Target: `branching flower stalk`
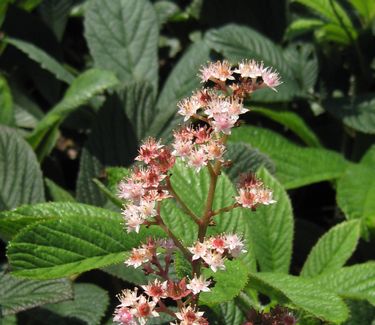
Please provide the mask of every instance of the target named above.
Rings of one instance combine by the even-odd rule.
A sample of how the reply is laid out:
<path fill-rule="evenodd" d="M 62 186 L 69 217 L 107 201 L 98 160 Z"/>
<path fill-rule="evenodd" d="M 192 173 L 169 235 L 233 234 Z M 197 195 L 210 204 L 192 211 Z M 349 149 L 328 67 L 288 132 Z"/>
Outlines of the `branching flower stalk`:
<path fill-rule="evenodd" d="M 246 252 L 241 234 L 225 233 L 207 237 L 207 229 L 214 224 L 215 216 L 229 212 L 236 208 L 246 208 L 254 210 L 260 205 L 268 205 L 274 203 L 271 190 L 267 189 L 253 174 L 242 175 L 238 184 L 238 196 L 233 198 L 233 204 L 213 210 L 216 186 L 225 162 L 224 158 L 227 140 L 232 128 L 239 126 L 239 116 L 248 111 L 243 105 L 243 100 L 258 89 L 268 87 L 274 90 L 281 83 L 278 73 L 258 62 L 252 60 L 244 61 L 233 67 L 226 61 L 211 63 L 201 68 L 200 77 L 204 87 L 178 103 L 178 113 L 183 116 L 185 124 L 173 132 L 173 141 L 170 147 L 153 138 L 149 138 L 141 145 L 136 161 L 140 162 L 133 169 L 131 175 L 120 182 L 118 196 L 125 201 L 123 210 L 124 224 L 127 232 L 139 232 L 141 227 L 159 226 L 168 238 L 150 238 L 138 248 L 134 248 L 124 264 L 137 268 L 142 266 L 144 274 L 154 274 L 157 278 L 142 287 L 144 293 L 138 294 L 139 287 L 132 290 L 124 290 L 118 297 L 121 303 L 117 306 L 114 316 L 114 321 L 123 324 L 146 324 L 149 318 L 158 317 L 160 312 L 166 313 L 175 318 L 174 324 L 187 325 L 198 325 L 209 324 L 202 311 L 198 310 L 199 293 L 210 291 L 214 284 L 202 275 L 202 268 L 209 268 L 214 272 L 225 269 L 225 261 Z M 209 188 L 202 215 L 197 215 L 183 200 L 173 186 L 173 175 L 171 171 L 177 160 L 185 164 L 186 168 L 193 168 L 197 173 L 206 167 L 210 178 Z M 164 200 L 175 200 L 177 204 L 198 227 L 197 240 L 192 246 L 188 246 L 176 236 L 164 221 L 160 211 Z M 170 274 L 170 267 L 178 250 L 191 265 L 192 277 L 178 279 Z M 175 301 L 178 309 L 177 313 L 167 306 L 164 299 L 171 299 Z"/>

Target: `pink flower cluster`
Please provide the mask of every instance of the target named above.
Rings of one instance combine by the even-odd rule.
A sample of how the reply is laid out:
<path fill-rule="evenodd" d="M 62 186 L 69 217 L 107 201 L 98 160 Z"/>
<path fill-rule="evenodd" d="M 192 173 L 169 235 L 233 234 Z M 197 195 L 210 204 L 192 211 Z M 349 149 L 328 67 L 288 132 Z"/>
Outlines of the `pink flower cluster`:
<path fill-rule="evenodd" d="M 254 211 L 259 204 L 268 205 L 272 204 L 276 202 L 272 197 L 272 191 L 266 188 L 261 181 L 256 178 L 254 174 L 247 174 L 242 176 L 238 185 L 239 196 L 236 197 L 236 200 L 239 205 L 246 208 L 252 208 Z"/>
<path fill-rule="evenodd" d="M 204 82 L 210 81 L 217 82 L 224 82 L 227 80 L 235 80 L 236 74 L 241 78 L 240 82 L 244 82 L 248 87 L 248 94 L 260 88 L 268 87 L 276 91 L 275 87 L 279 86 L 281 82 L 279 74 L 271 68 L 264 66 L 263 62 L 258 62 L 254 60 L 244 60 L 235 69 L 226 61 L 218 61 L 214 63 L 211 63 L 206 66 L 201 68 L 200 73 L 201 81 Z"/>
<path fill-rule="evenodd" d="M 215 272 L 220 269 L 224 271 L 225 267 L 224 263 L 226 257 L 237 257 L 241 253 L 247 252 L 244 248 L 244 244 L 241 238 L 236 234 L 223 234 L 207 238 L 202 242 L 196 242 L 192 247 L 188 247 L 189 251 L 193 254 L 192 261 L 196 260 L 201 259 Z"/>
<path fill-rule="evenodd" d="M 168 192 L 163 185 L 163 181 L 167 175 L 167 171 L 172 168 L 175 162 L 175 157 L 171 154 L 170 150 L 166 148 L 153 138 L 148 138 L 139 149 L 139 154 L 135 159 L 144 163 L 147 167 L 135 167 L 131 175 L 119 183 L 118 190 L 118 196 L 122 199 L 130 201 L 124 208 L 122 212 L 128 232 L 134 231 L 138 233 L 141 225 L 147 222 L 148 218 L 156 215 L 155 206 L 157 202 L 170 197 Z"/>
<path fill-rule="evenodd" d="M 209 161 L 217 160 L 221 161 L 225 151 L 225 147 L 220 138 L 217 138 L 211 128 L 204 127 L 194 128 L 188 126 L 174 132 L 174 142 L 172 143 L 173 149 L 172 154 L 177 157 L 179 157 L 184 161 L 186 161 L 188 165 L 198 171 L 203 167 L 207 165 Z"/>

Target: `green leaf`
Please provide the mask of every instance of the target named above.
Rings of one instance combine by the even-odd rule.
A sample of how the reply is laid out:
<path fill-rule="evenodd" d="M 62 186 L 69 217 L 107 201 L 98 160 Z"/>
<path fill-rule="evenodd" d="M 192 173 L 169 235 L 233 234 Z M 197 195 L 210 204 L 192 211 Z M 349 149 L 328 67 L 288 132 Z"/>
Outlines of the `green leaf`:
<path fill-rule="evenodd" d="M 229 260 L 225 262 L 226 270 L 221 270 L 214 272 L 211 270 L 207 269 L 203 272 L 206 278 L 212 277 L 215 282 L 215 286 L 211 290 L 210 292 L 202 292 L 199 297 L 199 304 L 207 305 L 209 307 L 217 305 L 221 303 L 232 301 L 240 292 L 243 288 L 244 289 L 248 281 L 249 273 L 249 269 L 239 260 L 235 260 L 229 261 Z"/>
<path fill-rule="evenodd" d="M 124 281 L 132 283 L 136 285 L 143 285 L 147 283 L 148 282 L 148 278 L 147 277 L 141 269 L 134 269 L 134 267 L 129 267 L 124 264 L 125 263 L 119 263 L 121 264 L 116 264 L 105 267 L 101 269 L 103 271 Z"/>
<path fill-rule="evenodd" d="M 0 316 L 0 325 L 17 325 L 18 323 L 17 324 L 17 319 L 15 315 L 9 315 L 11 316 L 6 316 L 4 317 Z"/>
<path fill-rule="evenodd" d="M 147 0 L 120 0 L 116 1 L 106 0 L 93 0 L 88 3 L 85 16 L 85 34 L 91 54 L 97 67 L 110 70 L 117 74 L 120 80 L 124 82 L 135 81 L 149 81 L 156 91 L 158 83 L 158 58 L 157 53 L 158 49 L 159 23 L 154 8 Z"/>
<path fill-rule="evenodd" d="M 349 17 L 343 8 L 338 1 L 334 0 L 294 0 L 294 1 L 304 5 L 309 8 L 328 21 L 333 23 L 338 26 L 345 31 L 347 30 L 351 36 L 346 36 L 349 42 L 351 41 L 351 37 L 355 39 L 357 35 L 355 30 Z"/>
<path fill-rule="evenodd" d="M 371 305 L 367 302 L 366 301 L 348 300 L 350 301 L 346 301 L 349 306 L 350 310 L 350 317 L 348 321 L 343 324 L 345 325 L 349 325 L 368 324 L 375 325 L 375 307 Z"/>
<path fill-rule="evenodd" d="M 47 193 L 51 200 L 57 202 L 57 201 L 66 202 L 74 202 L 76 201 L 72 195 L 67 191 L 48 178 L 45 178 L 45 182 L 47 190 Z"/>
<path fill-rule="evenodd" d="M 362 158 L 361 161 L 361 165 L 365 165 L 369 167 L 370 167 L 374 166 L 375 162 L 375 145 L 372 145 L 365 154 Z"/>
<path fill-rule="evenodd" d="M 373 305 L 375 306 L 375 263 L 372 261 L 366 263 L 345 267 L 337 271 L 326 273 L 318 277 L 314 278 L 312 283 L 332 292 L 334 292 L 344 298 L 367 300 Z"/>
<path fill-rule="evenodd" d="M 347 219 L 362 219 L 367 226 L 375 229 L 375 171 L 373 165 L 369 166 L 364 164 L 356 164 L 358 165 L 353 165 L 348 168 L 343 176 L 338 180 L 337 185 L 336 199 L 339 206 L 343 211 Z"/>
<path fill-rule="evenodd" d="M 91 98 L 109 88 L 115 86 L 118 82 L 117 78 L 110 72 L 96 69 L 92 69 L 85 72 L 76 78 L 66 92 L 63 99 L 55 106 L 45 116 L 38 124 L 31 135 L 27 139 L 37 154 L 39 160 L 43 160 L 44 157 L 49 154 L 55 144 L 59 124 L 72 112 L 80 106 L 88 102 Z"/>
<path fill-rule="evenodd" d="M 314 87 L 317 80 L 319 67 L 317 58 L 314 46 L 311 44 L 305 43 L 295 43 L 288 46 L 284 51 L 284 55 L 294 73 L 294 76 L 301 90 L 300 96 L 304 96 L 308 97 L 314 91 Z"/>
<path fill-rule="evenodd" d="M 145 136 L 148 131 L 148 124 L 151 120 L 152 111 L 147 112 L 153 103 L 153 94 L 150 87 L 145 84 L 128 84 L 120 95 L 115 94 L 108 98 L 99 112 L 90 135 L 83 150 L 80 162 L 80 169 L 77 184 L 77 200 L 96 205 L 104 205 L 107 200 L 97 187 L 92 181 L 93 178 L 102 179 L 101 175 L 107 166 L 128 166 L 132 164 L 137 152 L 138 140 Z"/>
<path fill-rule="evenodd" d="M 301 147 L 289 141 L 280 135 L 270 130 L 256 127 L 247 126 L 239 128 L 233 130 L 229 140 L 232 142 L 244 142 L 251 145 L 253 148 L 257 148 L 263 153 L 269 156 L 275 164 L 276 168 L 275 176 L 283 185 L 287 189 L 295 188 L 314 183 L 338 178 L 342 175 L 349 164 L 343 157 L 335 152 L 326 149 Z"/>
<path fill-rule="evenodd" d="M 274 172 L 275 167 L 273 163 L 267 155 L 260 153 L 258 149 L 253 149 L 247 144 L 240 142 L 236 143 L 228 143 L 225 158 L 231 161 L 231 164 L 225 171 L 228 176 L 232 181 L 232 182 L 236 182 L 239 176 L 244 173 L 253 172 L 255 173 L 261 166 L 265 166 L 269 170 Z"/>
<path fill-rule="evenodd" d="M 0 124 L 9 125 L 13 125 L 15 117 L 14 116 L 13 98 L 8 84 L 6 79 L 0 74 Z"/>
<path fill-rule="evenodd" d="M 375 18 L 375 3 L 371 0 L 348 0 L 351 4 L 357 11 L 361 17 L 362 22 L 364 26 L 369 26 L 371 23 Z"/>
<path fill-rule="evenodd" d="M 157 110 L 155 113 L 154 120 L 150 128 L 149 134 L 159 137 L 167 137 L 173 127 L 182 121 L 181 117 L 176 116 L 177 108 L 177 102 L 183 98 L 190 95 L 192 91 L 199 88 L 200 86 L 199 78 L 196 76 L 201 65 L 206 63 L 209 59 L 209 55 L 210 51 L 205 41 L 200 41 L 190 46 L 174 68 L 168 77 L 161 92 L 156 104 Z"/>
<path fill-rule="evenodd" d="M 137 246 L 149 236 L 156 235 L 162 236 L 161 232 L 155 228 L 142 230 L 137 234 L 133 233 L 127 234 L 123 228 L 121 215 L 107 210 L 104 217 L 102 209 L 91 207 L 98 210 L 98 216 L 94 216 L 84 213 L 74 216 L 64 216 L 56 220 L 55 218 L 34 224 L 28 227 L 15 236 L 9 244 L 7 253 L 14 276 L 38 279 L 50 279 L 69 276 L 113 264 L 119 263 L 125 259 L 125 252 Z"/>
<path fill-rule="evenodd" d="M 41 49 L 32 44 L 22 40 L 14 38 L 6 37 L 6 42 L 12 45 L 27 55 L 33 60 L 39 64 L 44 69 L 48 71 L 54 75 L 58 79 L 67 83 L 67 84 L 71 84 L 74 80 L 74 76 L 68 71 L 54 58 Z"/>
<path fill-rule="evenodd" d="M 346 125 L 358 131 L 365 133 L 371 134 L 375 134 L 375 94 L 367 94 L 369 95 L 358 96 L 353 99 L 345 97 L 344 98 L 334 99 L 328 101 L 324 103 L 324 108 L 333 115 L 337 118 L 341 120 Z"/>
<path fill-rule="evenodd" d="M 230 301 L 232 302 L 221 303 L 220 305 L 212 307 L 216 317 L 221 324 L 243 324 L 245 320 L 245 318 L 243 314 L 239 308 L 235 303 L 234 301 Z"/>
<path fill-rule="evenodd" d="M 60 316 L 69 318 L 73 317 L 82 320 L 87 324 L 94 325 L 100 324 L 109 304 L 109 297 L 106 291 L 98 286 L 87 283 L 79 283 L 74 285 L 74 300 L 49 305 L 42 307 Z"/>
<path fill-rule="evenodd" d="M 248 209 L 244 209 L 244 213 L 250 223 L 250 236 L 257 261 L 261 270 L 265 272 L 270 271 L 284 273 L 288 273 L 291 259 L 294 223 L 291 203 L 287 194 L 283 188 L 263 167 L 258 174 L 259 178 L 263 181 L 265 185 L 273 191 L 273 197 L 277 202 L 269 206 L 263 206 L 258 208 L 255 212 Z"/>
<path fill-rule="evenodd" d="M 44 201 L 44 192 L 42 174 L 34 153 L 29 146 L 16 131 L 4 126 L 0 126 L 0 210 L 13 208 L 22 204 L 35 203 Z"/>
<path fill-rule="evenodd" d="M 2 273 L 0 276 L 0 304 L 2 308 L 2 315 L 8 315 L 12 314 L 46 304 L 59 302 L 64 300 L 71 299 L 73 295 L 72 287 L 70 281 L 63 279 L 41 281 L 22 279 L 16 278 L 8 274 Z"/>
<path fill-rule="evenodd" d="M 297 135 L 308 145 L 314 147 L 321 147 L 320 141 L 316 135 L 304 121 L 300 116 L 293 112 L 289 111 L 285 111 L 273 110 L 266 108 L 255 107 L 250 110 L 253 112 L 258 113 L 271 119 L 281 124 L 292 131 Z"/>
<path fill-rule="evenodd" d="M 108 215 L 108 210 L 103 209 L 79 203 L 65 202 L 51 202 L 49 203 L 44 203 L 33 205 L 22 206 L 12 211 L 5 211 L 0 214 L 0 234 L 7 238 L 11 238 L 28 225 L 39 222 L 51 219 L 56 219 L 68 217 L 74 217 L 83 215 L 88 216 L 100 216 L 104 218 Z"/>
<path fill-rule="evenodd" d="M 154 3 L 154 7 L 160 26 L 161 26 L 165 23 L 171 18 L 180 12 L 181 10 L 178 5 L 173 2 L 169 1 L 165 1 L 161 0 L 163 1 L 158 1 Z"/>
<path fill-rule="evenodd" d="M 208 193 L 210 180 L 208 170 L 204 169 L 198 173 L 194 170 L 185 166 L 182 162 L 177 161 L 171 172 L 172 173 L 171 182 L 174 189 L 185 203 L 198 217 L 202 216 Z M 243 209 L 234 209 L 229 212 L 218 214 L 214 219 L 216 226 L 209 229 L 209 235 L 221 233 L 237 233 L 244 236 L 247 253 L 240 255 L 240 258 L 247 266 L 251 270 L 255 270 L 255 262 L 250 237 L 250 222 L 247 216 L 243 213 Z M 237 194 L 229 178 L 223 173 L 218 177 L 213 205 L 213 211 L 234 204 L 234 198 Z M 181 233 L 185 224 L 179 224 Z M 193 227 L 186 220 L 187 227 Z M 182 238 L 191 238 L 186 235 Z M 169 218 L 173 217 L 169 214 Z"/>
<path fill-rule="evenodd" d="M 285 37 L 289 39 L 292 39 L 299 36 L 303 34 L 314 30 L 324 25 L 325 24 L 323 20 L 317 19 L 312 19 L 302 18 L 294 21 L 289 25 L 285 33 Z"/>
<path fill-rule="evenodd" d="M 197 239 L 198 227 L 192 219 L 179 208 L 175 202 L 171 200 L 167 200 L 162 203 L 161 214 L 163 220 L 179 239 L 181 239 L 185 245 L 191 246 Z"/>
<path fill-rule="evenodd" d="M 284 82 L 278 89 L 277 93 L 268 89 L 256 91 L 252 97 L 253 100 L 270 102 L 281 101 L 288 101 L 299 92 L 298 86 L 294 78 L 293 73 L 283 55 L 281 48 L 276 45 L 270 40 L 261 34 L 248 27 L 230 24 L 221 28 L 209 31 L 206 35 L 206 40 L 211 48 L 221 53 L 234 64 L 244 59 L 255 59 L 261 61 L 270 66 L 278 70 Z"/>
<path fill-rule="evenodd" d="M 329 230 L 325 235 L 321 237 L 317 243 L 312 249 L 302 269 L 301 274 L 303 276 L 311 277 L 319 275 L 323 273 L 333 271 L 341 268 L 354 252 L 358 243 L 360 235 L 360 223 L 357 221 L 348 221 L 337 225 Z"/>
<path fill-rule="evenodd" d="M 43 20 L 52 30 L 60 42 L 62 38 L 65 30 L 65 29 L 69 16 L 71 8 L 74 5 L 73 0 L 44 0 L 39 7 L 39 11 Z"/>
<path fill-rule="evenodd" d="M 344 322 L 348 317 L 348 309 L 342 300 L 335 294 L 331 291 L 327 291 L 314 283 L 303 278 L 284 274 L 272 273 L 258 273 L 250 275 L 249 286 L 267 295 L 281 304 L 290 304 L 320 319 L 338 324 Z"/>

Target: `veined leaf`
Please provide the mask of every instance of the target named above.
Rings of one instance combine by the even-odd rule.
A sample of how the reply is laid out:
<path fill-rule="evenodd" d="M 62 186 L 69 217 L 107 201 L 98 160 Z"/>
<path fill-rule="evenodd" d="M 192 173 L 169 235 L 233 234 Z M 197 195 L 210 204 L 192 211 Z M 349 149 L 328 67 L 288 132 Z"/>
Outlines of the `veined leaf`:
<path fill-rule="evenodd" d="M 371 23 L 375 18 L 375 2 L 371 0 L 348 0 L 357 11 L 361 17 L 362 22 L 365 26 L 369 26 Z"/>
<path fill-rule="evenodd" d="M 187 168 L 182 162 L 177 161 L 171 172 L 172 173 L 171 182 L 174 189 L 189 208 L 200 218 L 203 213 L 208 194 L 210 180 L 208 171 L 205 168 L 198 173 L 191 168 Z M 255 261 L 250 236 L 250 228 L 251 224 L 247 216 L 243 213 L 243 209 L 234 209 L 229 212 L 218 214 L 214 219 L 216 226 L 209 229 L 208 235 L 220 233 L 235 233 L 244 236 L 247 253 L 240 255 L 240 258 L 247 266 L 251 270 L 255 270 Z M 218 177 L 213 205 L 213 211 L 233 204 L 236 193 L 232 183 L 226 175 L 223 173 Z M 178 225 L 180 229 L 179 232 L 182 233 L 186 227 L 182 223 Z M 163 217 L 173 218 L 173 215 L 163 216 Z M 192 227 L 189 222 L 189 227 Z"/>
<path fill-rule="evenodd" d="M 305 263 L 301 272 L 301 275 L 310 277 L 319 275 L 323 273 L 333 271 L 339 269 L 343 266 L 353 253 L 358 243 L 360 236 L 360 222 L 354 221 L 344 222 L 330 229 L 325 235 L 321 237 L 317 243 L 312 249 Z"/>
<path fill-rule="evenodd" d="M 4 126 L 0 126 L 0 210 L 14 208 L 22 204 L 35 203 L 44 201 L 44 192 L 42 174 L 34 153 L 29 146 L 16 131 Z"/>
<path fill-rule="evenodd" d="M 152 118 L 152 108 L 154 104 L 154 99 L 152 89 L 149 84 L 143 83 L 127 84 L 120 94 L 114 94 L 108 98 L 99 112 L 90 135 L 84 147 L 80 162 L 80 169 L 77 184 L 77 200 L 96 205 L 104 205 L 107 200 L 97 187 L 92 181 L 93 178 L 100 178 L 107 166 L 128 166 L 132 164 L 137 152 L 138 143 L 148 132 Z"/>
<path fill-rule="evenodd" d="M 106 216 L 100 215 L 102 211 L 100 208 L 98 216 L 91 216 L 84 213 L 78 216 L 65 216 L 59 219 L 51 219 L 31 225 L 15 236 L 9 244 L 7 253 L 14 275 L 22 277 L 38 279 L 50 279 L 64 277 L 113 264 L 119 263 L 125 259 L 125 252 L 137 246 L 149 236 L 155 235 L 164 236 L 159 230 L 154 228 L 141 230 L 139 234 L 132 233 L 128 234 L 123 229 L 121 215 L 107 210 Z"/>
<path fill-rule="evenodd" d="M 18 49 L 23 52 L 40 65 L 44 69 L 48 71 L 53 74 L 56 78 L 69 84 L 73 82 L 74 76 L 67 70 L 54 58 L 41 49 L 32 44 L 22 40 L 13 38 L 7 37 L 6 42 L 14 46 Z"/>
<path fill-rule="evenodd" d="M 42 305 L 59 302 L 64 300 L 71 299 L 73 296 L 72 286 L 69 280 L 63 279 L 40 281 L 16 278 L 8 274 L 2 273 L 0 276 L 0 304 L 2 308 L 2 315 L 8 315 L 13 314 Z"/>
<path fill-rule="evenodd" d="M 205 41 L 200 41 L 190 46 L 190 47 L 182 57 L 172 71 L 165 83 L 156 104 L 157 110 L 155 114 L 154 121 L 150 128 L 149 134 L 159 137 L 168 137 L 171 130 L 175 125 L 182 121 L 182 117 L 176 116 L 177 110 L 177 102 L 183 98 L 190 95 L 193 90 L 199 88 L 200 84 L 199 79 L 196 74 L 202 64 L 205 64 L 209 59 L 210 50 Z"/>
<path fill-rule="evenodd" d="M 347 219 L 362 219 L 366 225 L 372 228 L 375 228 L 375 171 L 373 165 L 369 166 L 365 164 L 358 164 L 349 167 L 343 176 L 338 180 L 337 187 L 336 197 L 338 205 L 343 211 Z"/>
<path fill-rule="evenodd" d="M 91 0 L 86 8 L 85 21 L 85 35 L 96 66 L 105 69 L 110 70 L 117 74 L 120 80 L 124 82 L 135 81 L 149 81 L 156 91 L 158 83 L 158 63 L 157 59 L 159 26 L 157 17 L 153 6 L 146 0 L 120 0 L 116 1 L 108 0 Z"/>
<path fill-rule="evenodd" d="M 148 278 L 141 269 L 134 269 L 133 267 L 127 266 L 123 263 L 119 263 L 102 268 L 101 270 L 107 273 L 124 281 L 135 284 L 136 285 L 143 285 L 148 282 Z"/>
<path fill-rule="evenodd" d="M 268 65 L 278 70 L 284 82 L 278 89 L 277 93 L 269 89 L 259 90 L 252 96 L 252 100 L 269 102 L 282 101 L 286 101 L 290 99 L 300 91 L 294 79 L 293 73 L 284 57 L 281 49 L 269 39 L 252 29 L 248 27 L 230 24 L 221 28 L 208 32 L 205 38 L 211 48 L 221 53 L 234 64 L 244 59 L 255 59 L 260 61 L 264 61 L 265 65 Z"/>
<path fill-rule="evenodd" d="M 6 238 L 11 238 L 27 226 L 34 223 L 51 219 L 58 219 L 68 217 L 75 218 L 73 217 L 84 215 L 88 217 L 93 216 L 100 216 L 104 218 L 108 215 L 108 210 L 103 209 L 80 203 L 64 202 L 50 202 L 48 203 L 44 203 L 32 205 L 25 205 L 11 211 L 5 211 L 0 213 L 0 234 Z"/>
<path fill-rule="evenodd" d="M 269 130 L 256 127 L 247 126 L 233 130 L 229 140 L 232 142 L 244 142 L 249 144 L 254 148 L 258 148 L 261 152 L 266 154 L 272 159 L 275 164 L 276 169 L 275 176 L 283 185 L 287 189 L 295 188 L 314 183 L 338 178 L 342 175 L 349 164 L 343 157 L 335 152 L 326 149 L 302 147 L 294 144 L 275 132 Z"/>
<path fill-rule="evenodd" d="M 289 25 L 285 33 L 285 36 L 290 39 L 292 39 L 303 34 L 314 30 L 324 25 L 325 24 L 323 20 L 317 19 L 308 19 L 302 18 L 294 21 Z"/>
<path fill-rule="evenodd" d="M 268 272 L 270 271 L 284 273 L 288 273 L 292 252 L 292 247 L 294 224 L 291 204 L 287 194 L 281 185 L 268 173 L 266 169 L 262 168 L 258 174 L 259 178 L 263 181 L 265 185 L 273 191 L 273 197 L 277 202 L 269 206 L 258 207 L 256 211 L 252 211 L 248 209 L 243 209 L 243 212 L 250 223 L 250 236 L 255 255 L 261 271 Z"/>
<path fill-rule="evenodd" d="M 249 286 L 269 296 L 277 301 L 281 304 L 291 304 L 304 311 L 320 319 L 339 324 L 348 319 L 348 309 L 342 300 L 335 294 L 331 291 L 327 291 L 323 288 L 310 281 L 303 278 L 284 274 L 272 273 L 258 273 L 250 275 Z"/>
<path fill-rule="evenodd" d="M 73 317 L 83 321 L 87 324 L 98 325 L 103 317 L 109 305 L 109 297 L 107 291 L 95 285 L 87 283 L 78 283 L 74 285 L 74 300 L 44 306 L 43 308 L 48 310 L 60 316 L 69 318 Z"/>
<path fill-rule="evenodd" d="M 9 125 L 13 125 L 15 120 L 12 94 L 11 93 L 9 86 L 6 79 L 0 74 L 0 124 Z"/>
<path fill-rule="evenodd" d="M 353 99 L 346 98 L 334 99 L 328 101 L 324 104 L 324 108 L 329 112 L 339 119 L 346 125 L 356 130 L 364 133 L 375 134 L 375 94 L 369 94 L 365 96 L 359 96 Z"/>
<path fill-rule="evenodd" d="M 368 324 L 375 325 L 375 307 L 370 304 L 366 301 L 351 300 L 347 300 L 346 302 L 349 306 L 350 310 L 350 317 L 348 321 L 343 324 L 345 325 L 349 325 Z"/>
<path fill-rule="evenodd" d="M 215 306 L 212 308 L 218 320 L 222 322 L 224 324 L 243 324 L 245 320 L 245 317 L 241 310 L 236 304 L 234 301 L 229 301 L 231 302 L 222 303 L 217 306 Z"/>
<path fill-rule="evenodd" d="M 251 111 L 265 116 L 279 123 L 288 128 L 296 134 L 308 145 L 314 147 L 321 147 L 320 141 L 316 135 L 309 127 L 300 116 L 293 112 L 289 111 L 285 111 L 273 110 L 267 108 L 253 107 Z"/>
<path fill-rule="evenodd" d="M 42 18 L 47 25 L 51 28 L 59 41 L 62 39 L 68 19 L 69 18 L 70 10 L 74 4 L 73 0 L 46 0 L 41 3 L 39 10 Z"/>
<path fill-rule="evenodd" d="M 42 160 L 52 149 L 56 141 L 59 124 L 72 112 L 80 106 L 84 104 L 94 96 L 102 92 L 108 88 L 115 86 L 118 82 L 115 76 L 110 72 L 101 70 L 92 69 L 85 72 L 75 79 L 66 92 L 64 98 L 55 106 L 45 116 L 38 124 L 31 135 L 28 137 L 28 141 L 36 152 L 39 160 Z"/>
<path fill-rule="evenodd" d="M 350 32 L 355 33 L 355 31 L 351 21 L 349 17 L 343 8 L 338 1 L 334 0 L 295 0 L 293 1 L 304 5 L 312 10 L 322 17 L 329 21 L 334 23 L 342 28 L 346 28 L 350 30 Z M 344 27 L 341 27 L 343 23 Z"/>
<path fill-rule="evenodd" d="M 247 284 L 249 275 L 249 269 L 239 260 L 235 260 L 229 261 L 229 260 L 225 262 L 226 270 L 220 270 L 215 273 L 211 270 L 205 270 L 204 274 L 206 278 L 213 277 L 215 282 L 215 286 L 208 293 L 202 292 L 199 297 L 199 304 L 210 306 L 214 306 L 224 302 L 228 302 L 233 300 Z"/>
<path fill-rule="evenodd" d="M 240 142 L 234 143 L 228 143 L 225 158 L 231 161 L 231 165 L 225 169 L 225 171 L 229 178 L 235 183 L 240 175 L 244 173 L 255 172 L 262 166 L 264 166 L 273 173 L 275 168 L 273 163 L 267 155 L 260 153 L 258 149 L 253 149 L 250 145 Z"/>
<path fill-rule="evenodd" d="M 344 298 L 367 300 L 373 305 L 375 305 L 375 262 L 366 262 L 368 263 L 359 264 L 343 268 L 336 271 L 323 274 L 320 276 L 313 279 L 313 283 L 320 286 L 325 289 L 336 293 Z"/>
<path fill-rule="evenodd" d="M 365 165 L 369 167 L 373 167 L 375 163 L 375 145 L 372 145 L 364 155 L 361 160 L 361 165 Z"/>

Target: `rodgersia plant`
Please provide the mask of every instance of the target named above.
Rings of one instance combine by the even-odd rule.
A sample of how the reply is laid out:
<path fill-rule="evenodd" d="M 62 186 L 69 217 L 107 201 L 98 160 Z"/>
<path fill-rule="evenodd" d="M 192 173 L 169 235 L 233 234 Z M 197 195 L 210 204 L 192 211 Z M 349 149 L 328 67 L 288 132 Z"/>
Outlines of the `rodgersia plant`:
<path fill-rule="evenodd" d="M 149 318 L 158 317 L 160 313 L 166 313 L 175 318 L 174 324 L 209 324 L 203 312 L 198 309 L 200 292 L 209 292 L 215 284 L 203 276 L 202 269 L 209 268 L 214 272 L 225 269 L 225 261 L 246 253 L 241 233 L 223 233 L 213 236 L 207 236 L 208 227 L 215 227 L 215 216 L 240 208 L 255 210 L 260 205 L 268 205 L 276 202 L 272 197 L 272 191 L 264 186 L 262 182 L 251 173 L 240 176 L 238 184 L 238 195 L 233 198 L 233 204 L 214 210 L 213 205 L 216 185 L 222 171 L 228 163 L 224 157 L 227 139 L 233 127 L 239 127 L 239 116 L 249 110 L 244 107 L 243 100 L 258 89 L 265 87 L 274 89 L 281 83 L 278 73 L 258 62 L 252 60 L 239 63 L 237 67 L 232 67 L 227 61 L 211 63 L 200 70 L 200 77 L 204 87 L 178 103 L 178 113 L 183 116 L 185 124 L 173 132 L 173 140 L 170 146 L 164 145 L 160 141 L 153 138 L 147 138 L 140 147 L 136 165 L 129 176 L 120 182 L 118 196 L 124 200 L 123 215 L 126 232 L 139 232 L 141 227 L 159 226 L 164 232 L 167 238 L 150 238 L 141 246 L 133 249 L 125 264 L 137 268 L 142 267 L 145 274 L 154 274 L 157 278 L 142 286 L 142 294 L 137 287 L 133 290 L 127 289 L 117 296 L 120 302 L 115 311 L 114 321 L 123 324 L 146 324 Z M 175 176 L 170 172 L 177 160 L 198 172 L 205 167 L 210 175 L 209 189 L 203 214 L 198 216 L 179 196 L 172 186 L 171 178 Z M 164 200 L 175 200 L 178 205 L 197 226 L 196 242 L 191 246 L 185 245 L 164 222 L 160 212 Z M 179 279 L 170 273 L 175 251 L 180 251 L 191 267 L 191 277 Z M 177 311 L 170 309 L 167 305 L 165 299 L 174 300 L 177 306 Z"/>

